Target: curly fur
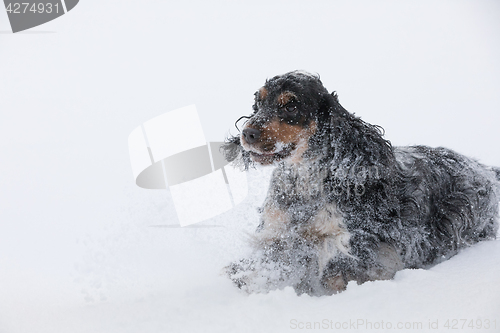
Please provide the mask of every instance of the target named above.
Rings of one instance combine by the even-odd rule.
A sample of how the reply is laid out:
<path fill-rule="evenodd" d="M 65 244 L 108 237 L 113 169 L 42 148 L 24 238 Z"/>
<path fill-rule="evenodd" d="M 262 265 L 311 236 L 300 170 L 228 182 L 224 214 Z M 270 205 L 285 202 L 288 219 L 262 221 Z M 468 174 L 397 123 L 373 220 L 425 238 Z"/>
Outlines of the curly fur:
<path fill-rule="evenodd" d="M 367 123 L 347 111 L 341 106 L 335 93 L 331 94 L 324 88 L 318 76 L 296 71 L 271 78 L 256 94 L 254 109 L 240 136 L 229 138 L 223 149 L 227 159 L 248 168 L 254 163 L 275 165 L 267 197 L 261 210 L 261 222 L 252 240 L 253 256 L 228 265 L 225 271 L 237 286 L 249 292 L 261 292 L 292 285 L 298 294 L 325 295 L 341 291 L 351 279 L 360 283 L 372 280 L 391 279 L 397 271 L 406 268 L 426 268 L 454 255 L 461 249 L 482 240 L 495 239 L 498 228 L 498 206 L 500 191 L 500 169 L 488 167 L 448 149 L 421 146 L 405 147 L 394 147 L 383 137 L 382 128 Z"/>

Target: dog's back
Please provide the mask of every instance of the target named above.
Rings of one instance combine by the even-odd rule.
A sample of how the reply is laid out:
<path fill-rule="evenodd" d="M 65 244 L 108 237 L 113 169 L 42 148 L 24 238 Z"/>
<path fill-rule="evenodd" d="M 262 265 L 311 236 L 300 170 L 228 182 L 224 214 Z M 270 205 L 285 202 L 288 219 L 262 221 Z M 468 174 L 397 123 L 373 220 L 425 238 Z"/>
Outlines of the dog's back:
<path fill-rule="evenodd" d="M 456 253 L 460 249 L 482 240 L 495 238 L 498 230 L 498 204 L 500 197 L 499 170 L 486 167 L 475 161 L 446 148 L 431 148 L 422 146 L 394 148 L 394 153 L 403 173 L 406 186 L 402 186 L 402 198 L 411 199 L 412 206 L 409 210 L 413 214 L 418 214 L 417 223 L 422 223 L 429 236 L 428 241 L 420 245 L 425 255 L 420 254 L 418 259 L 406 257 L 406 265 L 418 267 L 422 265 L 432 264 L 439 260 L 448 258 Z"/>

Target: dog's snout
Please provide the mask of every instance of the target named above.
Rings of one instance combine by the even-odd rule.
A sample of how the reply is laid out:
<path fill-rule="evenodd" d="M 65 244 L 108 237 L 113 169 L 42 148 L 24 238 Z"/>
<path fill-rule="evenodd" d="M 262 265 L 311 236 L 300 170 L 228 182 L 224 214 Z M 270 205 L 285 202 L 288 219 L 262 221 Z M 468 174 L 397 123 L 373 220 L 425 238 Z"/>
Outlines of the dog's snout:
<path fill-rule="evenodd" d="M 252 144 L 256 142 L 260 139 L 261 133 L 261 131 L 257 129 L 251 128 L 247 128 L 243 130 L 242 134 L 244 138 L 247 143 Z"/>

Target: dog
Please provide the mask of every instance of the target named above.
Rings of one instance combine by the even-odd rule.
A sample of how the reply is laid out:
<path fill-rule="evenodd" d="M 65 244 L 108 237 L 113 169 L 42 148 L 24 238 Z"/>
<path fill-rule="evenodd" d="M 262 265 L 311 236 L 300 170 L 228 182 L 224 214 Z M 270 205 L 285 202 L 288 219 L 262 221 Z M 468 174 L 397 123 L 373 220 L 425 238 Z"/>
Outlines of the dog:
<path fill-rule="evenodd" d="M 392 279 L 397 271 L 407 268 L 427 268 L 451 257 L 464 248 L 483 240 L 495 240 L 498 228 L 498 207 L 500 191 L 500 169 L 486 166 L 446 148 L 432 148 L 424 146 L 394 147 L 384 137 L 382 128 L 365 122 L 342 107 L 335 92 L 329 93 L 318 76 L 302 71 L 295 71 L 270 78 L 255 94 L 252 114 L 248 117 L 240 136 L 230 136 L 222 147 L 225 158 L 236 166 L 246 169 L 257 164 L 274 166 L 267 196 L 260 211 L 260 223 L 251 238 L 252 256 L 229 264 L 224 271 L 237 287 L 249 293 L 257 293 L 292 286 L 297 293 L 317 296 L 334 294 L 344 290 L 350 280 L 359 284 L 369 281 Z"/>

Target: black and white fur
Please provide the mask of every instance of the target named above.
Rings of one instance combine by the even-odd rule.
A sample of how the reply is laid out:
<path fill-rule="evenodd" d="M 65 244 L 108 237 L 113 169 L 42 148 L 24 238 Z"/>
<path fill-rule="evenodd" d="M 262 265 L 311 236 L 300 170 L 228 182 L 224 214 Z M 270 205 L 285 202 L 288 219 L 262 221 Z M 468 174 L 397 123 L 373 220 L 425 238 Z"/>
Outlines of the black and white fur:
<path fill-rule="evenodd" d="M 461 249 L 483 240 L 495 239 L 498 228 L 498 206 L 500 191 L 500 169 L 486 166 L 446 148 L 432 148 L 423 146 L 393 147 L 383 137 L 380 127 L 369 124 L 345 110 L 339 103 L 336 95 L 328 93 L 317 76 L 304 72 L 295 71 L 272 78 L 257 92 L 253 112 L 246 123 L 241 136 L 230 138 L 224 148 L 226 158 L 247 168 L 254 163 L 275 165 L 267 197 L 261 210 L 261 221 L 252 240 L 253 254 L 226 267 L 226 273 L 238 287 L 249 292 L 263 292 L 292 285 L 298 294 L 323 295 L 343 291 L 350 280 L 360 282 L 391 279 L 397 271 L 406 268 L 426 268 L 454 255 Z"/>

